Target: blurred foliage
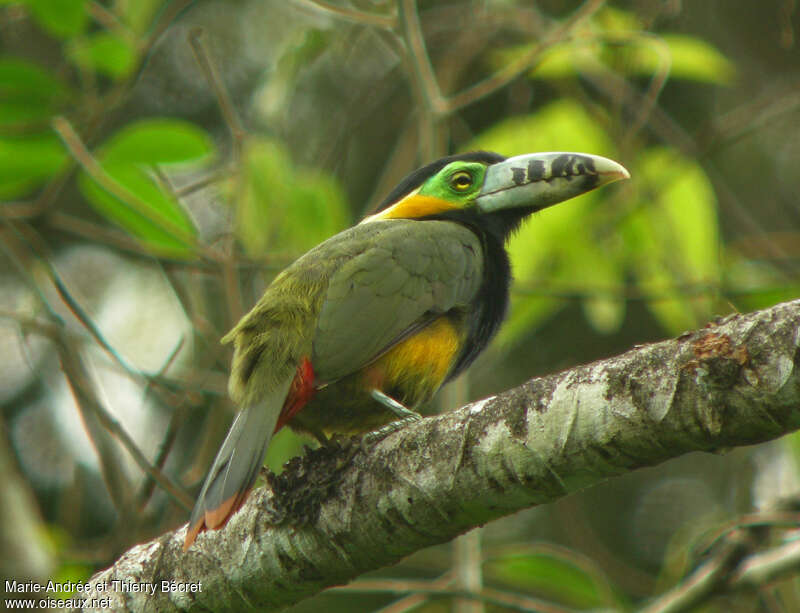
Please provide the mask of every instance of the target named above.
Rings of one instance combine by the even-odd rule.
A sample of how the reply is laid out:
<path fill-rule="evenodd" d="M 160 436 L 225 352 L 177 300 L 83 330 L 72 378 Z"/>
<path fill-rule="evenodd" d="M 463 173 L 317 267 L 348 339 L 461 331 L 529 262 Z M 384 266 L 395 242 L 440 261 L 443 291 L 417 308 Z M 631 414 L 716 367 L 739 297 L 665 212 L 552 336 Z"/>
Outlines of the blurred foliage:
<path fill-rule="evenodd" d="M 517 547 L 513 550 L 487 560 L 484 564 L 483 570 L 487 578 L 524 593 L 530 593 L 578 610 L 620 610 L 624 605 L 613 592 L 607 578 L 598 567 L 569 550 L 546 546 Z"/>
<path fill-rule="evenodd" d="M 112 136 L 96 150 L 95 156 L 100 166 L 94 177 L 83 171 L 79 178 L 80 189 L 89 203 L 100 213 L 140 240 L 155 253 L 189 257 L 196 238 L 196 229 L 176 198 L 155 181 L 148 169 L 157 166 L 168 169 L 172 164 L 185 163 L 204 158 L 212 152 L 212 144 L 206 132 L 191 124 L 180 120 L 154 119 L 129 124 Z M 110 194 L 99 177 L 107 177 L 108 183 L 117 185 L 121 189 Z"/>
<path fill-rule="evenodd" d="M 335 180 L 323 173 L 306 169 L 294 169 L 287 151 L 279 143 L 252 138 L 248 140 L 242 160 L 242 177 L 232 179 L 232 189 L 236 190 L 238 181 L 244 182 L 244 189 L 238 200 L 237 215 L 237 234 L 247 252 L 256 258 L 266 253 L 296 253 L 305 251 L 346 227 L 349 214 L 345 196 Z"/>
<path fill-rule="evenodd" d="M 735 67 L 728 58 L 708 42 L 693 36 L 662 32 L 655 36 L 650 35 L 641 19 L 631 12 L 606 6 L 569 41 L 552 45 L 543 51 L 530 76 L 537 79 L 573 79 L 577 73 L 603 76 L 611 72 L 631 77 L 653 77 L 664 71 L 668 71 L 670 79 L 688 79 L 700 82 L 721 85 L 729 84 L 735 76 Z M 532 46 L 528 45 L 494 52 L 494 63 L 500 67 L 529 52 Z"/>
<path fill-rule="evenodd" d="M 136 54 L 131 42 L 107 32 L 100 32 L 72 42 L 67 51 L 68 57 L 83 70 L 116 79 L 127 77 L 136 66 Z"/>
<path fill-rule="evenodd" d="M 62 449 L 40 432 L 72 436 L 84 430 L 57 362 L 28 337 L 47 334 L 37 318 L 68 329 L 72 353 L 82 359 L 98 344 L 79 319 L 106 318 L 122 326 L 103 288 L 132 285 L 138 268 L 160 278 L 193 326 L 190 339 L 171 329 L 145 327 L 134 317 L 130 336 L 180 337 L 178 345 L 146 360 L 163 366 L 159 372 L 127 372 L 141 386 L 120 420 L 149 459 L 182 489 L 195 490 L 228 425 L 232 411 L 223 391 L 228 359 L 217 340 L 256 298 L 275 269 L 360 217 L 412 168 L 435 156 L 482 147 L 508 156 L 539 150 L 587 151 L 623 161 L 633 180 L 542 212 L 524 225 L 509 245 L 516 279 L 511 312 L 491 361 L 476 365 L 473 389 L 486 394 L 540 372 L 620 351 L 634 343 L 680 333 L 723 313 L 760 308 L 800 295 L 797 187 L 791 171 L 800 161 L 796 54 L 794 14 L 785 2 L 680 3 L 671 1 L 459 0 L 411 2 L 422 24 L 423 51 L 410 44 L 398 3 L 387 0 L 335 2 L 109 0 L 0 0 L 0 283 L 2 353 L 29 362 L 4 407 L 3 419 L 18 425 L 35 404 L 53 423 L 11 441 L 23 468 L 39 458 L 33 450 Z M 787 455 L 772 449 L 672 464 L 661 472 L 629 476 L 570 499 L 590 510 L 576 518 L 555 508 L 533 510 L 485 529 L 482 571 L 484 583 L 578 609 L 626 610 L 656 592 L 679 584 L 704 552 L 690 550 L 717 522 L 795 491 L 799 443 L 796 435 L 786 438 Z M 31 477 L 48 533 L 61 535 L 45 554 L 55 558 L 53 578 L 80 580 L 126 548 L 184 522 L 186 511 L 132 465 L 119 468 L 129 479 L 132 507 L 113 509 L 106 477 L 112 468 L 96 458 L 66 484 L 41 486 Z M 438 577 L 453 564 L 444 548 L 421 553 L 383 574 Z M 304 440 L 283 431 L 269 450 L 271 468 L 298 451 Z M 297 610 L 352 610 L 353 597 L 336 595 L 298 605 Z M 92 369 L 103 405 L 121 391 L 95 371 L 122 369 L 112 361 Z M 753 610 L 755 595 L 733 609 L 727 600 L 706 610 Z M 127 299 L 154 302 L 153 290 L 136 287 Z M 77 306 L 64 307 L 59 282 L 74 293 Z M 780 594 L 790 611 L 800 600 L 787 589 Z M 695 485 L 663 476 L 684 469 Z M 450 610 L 437 600 L 419 607 L 419 611 Z"/>

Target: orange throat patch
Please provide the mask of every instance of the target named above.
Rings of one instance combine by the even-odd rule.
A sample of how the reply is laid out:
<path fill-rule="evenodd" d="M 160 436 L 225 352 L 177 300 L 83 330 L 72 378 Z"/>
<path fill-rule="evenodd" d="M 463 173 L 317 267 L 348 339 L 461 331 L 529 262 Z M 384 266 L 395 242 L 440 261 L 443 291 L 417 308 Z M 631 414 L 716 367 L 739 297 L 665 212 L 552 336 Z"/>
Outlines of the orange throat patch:
<path fill-rule="evenodd" d="M 420 195 L 416 193 L 412 193 L 386 209 L 366 218 L 362 223 L 376 220 L 399 219 L 416 219 L 443 212 L 460 208 L 457 204 L 436 197 Z"/>

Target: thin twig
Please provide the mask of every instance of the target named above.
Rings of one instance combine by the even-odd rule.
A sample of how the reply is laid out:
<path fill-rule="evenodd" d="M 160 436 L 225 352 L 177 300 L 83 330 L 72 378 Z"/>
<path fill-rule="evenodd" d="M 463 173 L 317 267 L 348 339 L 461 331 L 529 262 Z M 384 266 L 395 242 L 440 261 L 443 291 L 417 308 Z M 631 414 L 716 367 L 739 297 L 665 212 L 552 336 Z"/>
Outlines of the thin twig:
<path fill-rule="evenodd" d="M 128 452 L 143 471 L 159 484 L 178 504 L 188 511 L 194 505 L 191 497 L 175 484 L 160 470 L 149 462 L 136 443 L 113 415 L 109 413 L 96 397 L 89 387 L 87 377 L 78 369 L 73 361 L 72 353 L 66 343 L 60 343 L 59 350 L 62 360 L 62 367 L 67 377 L 71 382 L 77 399 L 90 408 L 102 426 L 116 438 Z"/>
<path fill-rule="evenodd" d="M 158 40 L 165 31 L 171 26 L 173 21 L 187 8 L 197 0 L 168 0 L 166 8 L 162 10 L 160 17 L 152 26 L 148 35 L 141 47 L 141 56 L 146 57 L 153 48 Z"/>
<path fill-rule="evenodd" d="M 51 338 L 56 342 L 61 359 L 62 369 L 72 390 L 90 436 L 101 460 L 101 470 L 112 498 L 122 513 L 122 508 L 127 508 L 127 493 L 130 488 L 123 474 L 113 466 L 116 462 L 113 450 L 101 439 L 91 416 L 84 410 L 88 406 L 101 424 L 119 440 L 145 472 L 149 474 L 184 506 L 191 507 L 191 499 L 174 485 L 157 469 L 151 466 L 134 442 L 124 430 L 114 417 L 110 415 L 96 398 L 88 382 L 89 378 L 83 365 L 70 348 L 63 321 L 51 308 L 42 294 L 38 292 L 56 325 Z M 104 338 L 94 323 L 68 291 L 49 262 L 28 244 L 29 249 L 45 264 L 59 294 L 73 313 L 101 346 L 128 372 L 139 373 L 127 364 Z M 152 377 L 163 384 L 165 379 L 158 377 Z"/>
<path fill-rule="evenodd" d="M 206 176 L 198 179 L 180 187 L 174 187 L 174 195 L 178 198 L 184 197 L 209 186 L 213 184 L 218 183 L 232 176 L 237 171 L 229 167 L 210 173 Z"/>
<path fill-rule="evenodd" d="M 640 611 L 640 613 L 676 613 L 688 610 L 709 598 L 726 579 L 728 573 L 741 559 L 746 550 L 743 542 L 736 540 L 724 544 L 717 553 L 707 562 L 703 564 L 688 578 Z"/>
<path fill-rule="evenodd" d="M 39 285 L 34 279 L 32 275 L 22 260 L 20 254 L 23 248 L 15 242 L 18 240 L 24 243 L 26 242 L 16 225 L 4 218 L 0 216 L 0 222 L 8 228 L 11 236 L 4 236 L 0 243 L 0 250 L 5 253 L 18 272 L 23 281 L 32 291 L 44 308 L 49 319 L 57 325 L 64 326 L 64 321 L 52 306 Z"/>
<path fill-rule="evenodd" d="M 425 594 L 413 593 L 394 601 L 390 604 L 373 612 L 376 613 L 407 613 L 424 604 L 430 600 L 430 596 Z M 439 577 L 429 583 L 431 587 L 445 589 L 451 586 L 453 580 L 452 573 L 448 571 Z"/>
<path fill-rule="evenodd" d="M 708 561 L 702 565 L 688 578 L 654 600 L 639 613 L 680 613 L 698 608 L 713 597 L 741 590 L 758 590 L 779 579 L 788 575 L 797 573 L 800 568 L 800 540 L 794 538 L 785 543 L 763 552 L 750 553 L 756 541 L 746 539 L 743 531 L 738 531 L 725 537 L 721 545 Z"/>
<path fill-rule="evenodd" d="M 383 16 L 333 4 L 324 0 L 293 0 L 294 4 L 311 9 L 315 12 L 326 14 L 336 18 L 367 26 L 372 26 L 390 30 L 397 27 L 397 20 L 396 16 Z"/>
<path fill-rule="evenodd" d="M 444 115 L 447 111 L 436 76 L 427 51 L 417 9 L 416 0 L 400 0 L 398 4 L 400 21 L 403 34 L 422 95 L 427 110 L 437 115 Z"/>
<path fill-rule="evenodd" d="M 185 418 L 185 402 L 181 401 L 174 409 L 168 427 L 156 453 L 153 465 L 159 470 L 163 470 L 167 458 L 177 437 L 178 430 Z M 156 484 L 155 480 L 148 476 L 140 489 L 140 493 L 137 497 L 139 510 L 143 510 L 153 493 Z M 164 365 L 159 370 L 158 374 L 164 376 L 180 350 L 184 346 L 185 338 L 182 336 L 165 361 Z M 149 383 L 145 390 L 145 395 L 150 388 Z"/>
<path fill-rule="evenodd" d="M 244 188 L 244 174 L 239 167 L 244 148 L 245 131 L 231 100 L 230 96 L 206 47 L 202 28 L 193 28 L 189 35 L 189 41 L 196 59 L 207 81 L 214 92 L 224 120 L 231 134 L 233 147 L 231 166 L 237 169 L 234 174 L 235 180 L 234 197 L 237 201 L 242 195 Z M 229 313 L 232 321 L 238 320 L 244 311 L 239 284 L 238 270 L 236 264 L 234 239 L 232 235 L 226 242 L 225 256 L 222 261 L 221 269 Z"/>
<path fill-rule="evenodd" d="M 740 589 L 759 589 L 771 582 L 792 573 L 796 574 L 800 568 L 800 540 L 793 540 L 775 548 L 749 557 L 741 563 L 732 577 L 730 583 L 733 588 Z"/>
<path fill-rule="evenodd" d="M 204 29 L 200 27 L 193 27 L 188 34 L 188 39 L 196 61 L 213 91 L 225 123 L 229 130 L 233 141 L 233 163 L 236 164 L 241 157 L 245 131 L 227 88 L 221 78 L 217 67 L 207 48 Z"/>
<path fill-rule="evenodd" d="M 74 352 L 70 351 L 68 344 L 62 336 L 55 337 L 63 374 L 74 400 L 87 435 L 97 455 L 100 472 L 114 506 L 124 519 L 130 512 L 129 496 L 130 486 L 127 478 L 121 468 L 122 464 L 117 448 L 109 437 L 110 429 L 103 426 L 99 412 L 93 409 L 98 405 L 88 380 L 83 364 Z"/>
<path fill-rule="evenodd" d="M 109 31 L 113 32 L 129 42 L 134 44 L 138 44 L 140 38 L 127 25 L 123 23 L 115 13 L 95 0 L 91 0 L 86 4 L 88 14 L 99 24 Z"/>
<path fill-rule="evenodd" d="M 48 269 L 49 275 L 55 286 L 57 292 L 64 302 L 70 311 L 80 322 L 86 329 L 92 337 L 124 370 L 137 376 L 142 376 L 140 371 L 130 364 L 117 351 L 106 339 L 95 323 L 78 302 L 67 289 L 57 272 L 48 264 Z"/>
<path fill-rule="evenodd" d="M 47 223 L 55 229 L 72 234 L 91 241 L 103 244 L 123 252 L 135 254 L 152 260 L 154 255 L 139 242 L 124 233 L 100 224 L 92 222 L 70 214 L 54 210 L 46 219 Z M 210 266 L 209 263 L 201 261 L 203 266 Z"/>
<path fill-rule="evenodd" d="M 163 470 L 167 458 L 172 449 L 177 438 L 177 435 L 186 418 L 187 413 L 185 405 L 181 404 L 174 408 L 170 421 L 154 458 L 153 465 L 159 471 Z M 137 506 L 140 511 L 145 508 L 153 494 L 157 481 L 149 475 L 140 488 L 140 492 L 137 496 L 138 503 Z M 194 505 L 190 497 L 188 500 L 189 506 L 183 505 L 188 510 Z"/>
<path fill-rule="evenodd" d="M 54 229 L 109 246 L 130 255 L 151 261 L 155 260 L 164 264 L 187 270 L 194 270 L 208 272 L 215 272 L 219 269 L 218 265 L 210 260 L 202 259 L 185 260 L 155 255 L 127 235 L 101 225 L 59 211 L 55 211 L 46 217 L 48 224 Z M 285 254 L 261 260 L 243 257 L 237 258 L 237 267 L 242 270 L 269 270 L 276 271 L 280 270 L 293 261 L 295 254 Z M 214 254 L 215 258 L 219 259 L 219 255 Z"/>

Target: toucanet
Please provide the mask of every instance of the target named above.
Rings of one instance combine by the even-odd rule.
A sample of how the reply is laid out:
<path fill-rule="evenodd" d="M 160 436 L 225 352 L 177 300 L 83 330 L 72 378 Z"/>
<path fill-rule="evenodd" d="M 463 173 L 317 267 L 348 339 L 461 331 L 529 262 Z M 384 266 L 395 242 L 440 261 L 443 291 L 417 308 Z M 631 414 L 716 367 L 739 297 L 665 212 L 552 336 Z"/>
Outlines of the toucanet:
<path fill-rule="evenodd" d="M 256 479 L 272 436 L 285 425 L 323 440 L 333 433 L 364 433 L 420 417 L 413 410 L 430 399 L 442 384 L 464 371 L 484 349 L 499 327 L 507 309 L 511 272 L 505 241 L 527 216 L 537 211 L 630 175 L 620 164 L 603 157 L 578 153 L 538 153 L 506 158 L 498 154 L 480 151 L 442 158 L 411 173 L 388 195 L 375 214 L 313 248 L 276 276 L 257 303 L 222 340 L 235 345 L 229 393 L 241 408 L 210 469 L 191 516 L 185 540 L 187 550 L 203 530 L 221 528 L 243 503 Z"/>

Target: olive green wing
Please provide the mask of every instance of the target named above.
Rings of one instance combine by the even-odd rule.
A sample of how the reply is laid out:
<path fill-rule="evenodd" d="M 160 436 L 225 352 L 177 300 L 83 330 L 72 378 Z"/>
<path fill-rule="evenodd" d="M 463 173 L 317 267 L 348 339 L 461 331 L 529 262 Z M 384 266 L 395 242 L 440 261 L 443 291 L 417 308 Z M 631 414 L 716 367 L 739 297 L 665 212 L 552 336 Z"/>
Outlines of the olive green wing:
<path fill-rule="evenodd" d="M 312 362 L 317 380 L 323 383 L 331 382 L 356 371 L 377 358 L 398 342 L 435 319 L 438 315 L 469 305 L 480 289 L 483 276 L 483 254 L 479 238 L 466 227 L 453 222 L 437 221 L 388 220 L 367 223 L 360 227 L 383 224 L 378 233 L 371 228 L 364 228 L 363 232 L 374 231 L 374 237 L 365 248 L 338 267 L 330 279 L 320 310 L 313 341 Z"/>

